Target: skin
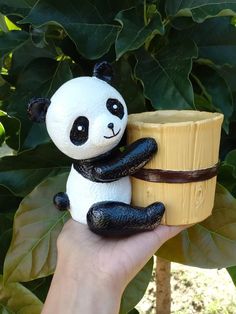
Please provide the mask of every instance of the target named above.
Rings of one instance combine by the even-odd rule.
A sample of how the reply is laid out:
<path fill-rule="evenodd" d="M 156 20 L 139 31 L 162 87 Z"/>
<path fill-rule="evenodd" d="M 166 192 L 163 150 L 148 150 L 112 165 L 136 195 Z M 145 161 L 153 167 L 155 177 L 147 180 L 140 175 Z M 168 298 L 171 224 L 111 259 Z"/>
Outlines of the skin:
<path fill-rule="evenodd" d="M 77 313 L 96 314 L 118 314 L 119 310 L 122 293 L 129 282 L 161 246 L 165 242 L 186 228 L 186 226 L 158 226 L 155 230 L 141 233 L 125 238 L 103 238 L 91 232 L 86 225 L 70 220 L 65 225 L 58 239 L 58 257 L 56 269 L 53 279 L 42 313 L 47 314 L 55 313 L 60 314 L 72 314 Z"/>

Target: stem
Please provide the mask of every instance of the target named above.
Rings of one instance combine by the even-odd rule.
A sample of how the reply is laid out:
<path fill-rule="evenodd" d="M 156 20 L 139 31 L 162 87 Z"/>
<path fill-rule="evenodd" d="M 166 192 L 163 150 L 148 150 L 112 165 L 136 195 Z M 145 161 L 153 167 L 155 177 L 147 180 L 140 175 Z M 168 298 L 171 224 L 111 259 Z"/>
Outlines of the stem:
<path fill-rule="evenodd" d="M 171 292 L 170 279 L 170 275 L 171 263 L 170 262 L 159 257 L 157 257 L 156 276 L 156 314 L 170 314 L 171 306 Z"/>
<path fill-rule="evenodd" d="M 65 34 L 64 30 L 55 30 L 57 31 L 52 31 L 46 34 L 46 38 L 58 40 L 61 40 L 65 38 L 66 36 L 66 32 Z"/>
<path fill-rule="evenodd" d="M 146 27 L 148 23 L 147 18 L 147 11 L 146 0 L 144 0 L 144 10 L 143 14 L 144 16 L 144 24 Z"/>
<path fill-rule="evenodd" d="M 164 27 L 165 27 L 169 24 L 171 20 L 168 18 L 164 20 L 163 23 Z"/>
<path fill-rule="evenodd" d="M 198 78 L 198 77 L 191 72 L 190 74 L 197 84 L 198 84 L 202 91 L 202 93 L 211 104 L 212 99 L 211 98 L 211 97 L 207 92 L 204 86 Z"/>

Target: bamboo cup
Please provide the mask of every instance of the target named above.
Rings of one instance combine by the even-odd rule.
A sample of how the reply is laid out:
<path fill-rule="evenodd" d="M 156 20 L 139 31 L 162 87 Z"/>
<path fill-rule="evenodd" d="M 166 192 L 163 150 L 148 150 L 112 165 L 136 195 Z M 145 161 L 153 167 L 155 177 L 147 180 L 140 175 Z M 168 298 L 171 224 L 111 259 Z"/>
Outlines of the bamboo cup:
<path fill-rule="evenodd" d="M 211 168 L 218 163 L 220 137 L 223 115 L 219 113 L 214 113 L 184 110 L 180 111 L 172 110 L 162 110 L 158 111 L 129 115 L 127 130 L 127 139 L 129 144 L 140 138 L 145 137 L 151 137 L 155 139 L 158 145 L 158 152 L 153 158 L 144 168 L 180 171 L 185 171 Z M 138 206 L 146 206 L 159 200 L 165 204 L 166 211 L 162 220 L 162 224 L 169 225 L 179 225 L 195 223 L 203 220 L 211 214 L 213 208 L 216 183 L 216 175 L 213 178 L 199 182 L 181 183 L 150 182 L 132 177 L 132 204 Z"/>

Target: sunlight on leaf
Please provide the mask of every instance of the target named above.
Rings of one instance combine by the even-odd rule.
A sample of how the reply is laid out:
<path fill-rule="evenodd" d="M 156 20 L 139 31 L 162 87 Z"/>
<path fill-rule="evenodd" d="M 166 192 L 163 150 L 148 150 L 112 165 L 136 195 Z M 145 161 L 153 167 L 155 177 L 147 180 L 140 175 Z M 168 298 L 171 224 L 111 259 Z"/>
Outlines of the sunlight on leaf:
<path fill-rule="evenodd" d="M 32 293 L 27 289 L 18 283 L 12 283 L 4 285 L 3 284 L 2 276 L 0 276 L 0 313 L 3 314 L 7 313 L 11 314 L 15 313 L 30 314 L 40 314 L 42 310 L 42 302 Z"/>
<path fill-rule="evenodd" d="M 166 11 L 168 15 L 175 16 L 173 15 L 182 16 L 192 16 L 195 22 L 203 22 L 205 19 L 216 16 L 234 16 L 236 11 L 236 0 L 196 0 L 192 1 L 186 0 L 166 0 Z"/>
<path fill-rule="evenodd" d="M 5 131 L 4 127 L 0 121 L 0 147 L 2 145 L 5 139 Z"/>
<path fill-rule="evenodd" d="M 5 21 L 8 29 L 9 31 L 16 30 L 20 30 L 20 27 L 17 26 L 11 21 L 6 17 L 5 16 Z"/>
<path fill-rule="evenodd" d="M 171 261 L 197 267 L 208 268 L 222 268 L 231 266 L 236 264 L 236 201 L 226 189 L 218 184 L 216 192 L 215 203 L 212 215 L 202 222 L 184 231 L 163 245 L 157 253 L 157 255 Z"/>
<path fill-rule="evenodd" d="M 12 241 L 8 252 L 6 256 L 4 267 L 4 282 L 29 281 L 49 275 L 53 273 L 55 269 L 57 255 L 56 248 L 56 243 L 58 235 L 69 216 L 69 212 L 59 212 L 54 206 L 52 200 L 54 195 L 58 192 L 65 190 L 65 182 L 68 175 L 64 174 L 59 176 L 48 179 L 42 183 L 30 194 L 23 200 L 14 218 L 13 235 Z"/>

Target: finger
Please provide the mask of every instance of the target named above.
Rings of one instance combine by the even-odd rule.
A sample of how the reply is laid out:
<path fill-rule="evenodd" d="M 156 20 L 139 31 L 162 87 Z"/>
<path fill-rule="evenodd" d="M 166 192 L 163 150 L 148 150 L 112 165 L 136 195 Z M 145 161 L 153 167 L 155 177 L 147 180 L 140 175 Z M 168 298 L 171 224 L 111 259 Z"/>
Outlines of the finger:
<path fill-rule="evenodd" d="M 145 264 L 156 252 L 165 242 L 179 233 L 189 226 L 167 226 L 161 225 L 152 231 L 145 232 L 135 235 L 127 239 L 124 245 L 126 246 L 126 250 L 129 250 L 129 254 L 132 255 L 134 260 L 138 263 L 142 264 L 144 266 Z"/>

